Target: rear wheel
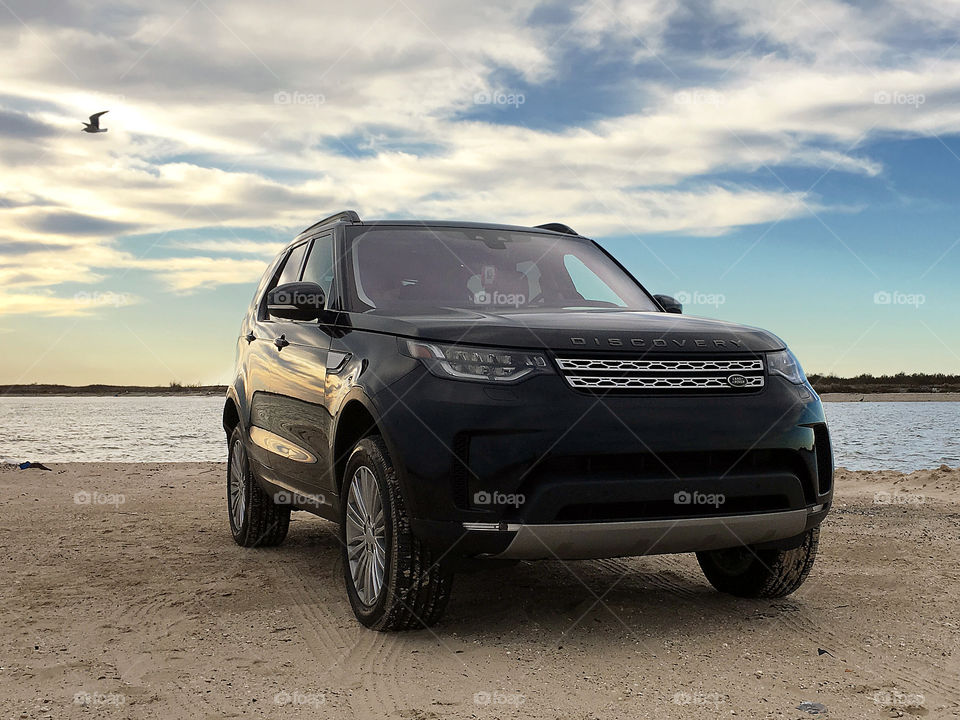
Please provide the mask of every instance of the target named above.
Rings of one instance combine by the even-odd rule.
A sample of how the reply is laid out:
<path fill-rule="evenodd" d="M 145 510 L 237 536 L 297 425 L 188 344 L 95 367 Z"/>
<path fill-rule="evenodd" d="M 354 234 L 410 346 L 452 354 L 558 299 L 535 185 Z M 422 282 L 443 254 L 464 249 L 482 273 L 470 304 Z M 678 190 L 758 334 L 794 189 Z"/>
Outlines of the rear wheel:
<path fill-rule="evenodd" d="M 361 440 L 354 448 L 347 463 L 341 495 L 341 526 L 345 583 L 352 608 L 360 622 L 369 627 L 381 631 L 411 629 L 434 625 L 440 618 L 450 596 L 452 574 L 428 547 L 412 534 L 399 484 L 385 445 L 379 436 L 371 436 Z"/>
<path fill-rule="evenodd" d="M 797 547 L 785 550 L 761 549 L 742 547 L 697 553 L 697 558 L 706 577 L 717 590 L 741 597 L 758 598 L 776 598 L 791 594 L 802 585 L 812 568 L 818 548 L 819 528 L 813 528 L 804 535 L 802 543 Z"/>
<path fill-rule="evenodd" d="M 261 488 L 252 475 L 243 439 L 243 432 L 239 424 L 232 432 L 229 440 L 227 474 L 227 506 L 232 537 L 240 545 L 246 547 L 263 547 L 281 544 L 287 534 L 291 508 L 275 504 L 270 496 Z"/>

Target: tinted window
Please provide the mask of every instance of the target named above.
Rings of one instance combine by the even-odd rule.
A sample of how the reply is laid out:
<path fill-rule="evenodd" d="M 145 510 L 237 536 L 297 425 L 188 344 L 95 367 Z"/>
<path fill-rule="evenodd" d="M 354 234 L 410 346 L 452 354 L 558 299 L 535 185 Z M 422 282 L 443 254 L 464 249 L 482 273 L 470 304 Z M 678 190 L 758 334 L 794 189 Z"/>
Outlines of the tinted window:
<path fill-rule="evenodd" d="M 332 234 L 314 240 L 303 274 L 302 281 L 307 282 L 314 282 L 322 287 L 325 295 L 329 298 L 334 275 L 333 264 L 333 253 Z"/>
<path fill-rule="evenodd" d="M 285 261 L 281 263 L 282 269 L 275 277 L 274 281 L 270 283 L 261 300 L 259 311 L 259 317 L 265 320 L 267 316 L 266 309 L 266 303 L 269 292 L 279 285 L 292 282 L 298 282 L 301 264 L 308 244 L 304 243 L 294 248 L 288 255 Z"/>
<path fill-rule="evenodd" d="M 285 263 L 282 271 L 276 284 L 280 285 L 293 282 L 297 282 L 299 279 L 301 264 L 306 251 L 307 246 L 305 243 L 296 247 L 292 250 Z"/>
<path fill-rule="evenodd" d="M 484 309 L 523 308 L 528 309 L 623 308 L 648 311 L 658 309 L 644 291 L 607 256 L 589 241 L 565 236 L 481 229 L 380 227 L 368 229 L 355 228 L 350 248 L 354 290 L 357 308 L 402 309 L 415 306 Z"/>

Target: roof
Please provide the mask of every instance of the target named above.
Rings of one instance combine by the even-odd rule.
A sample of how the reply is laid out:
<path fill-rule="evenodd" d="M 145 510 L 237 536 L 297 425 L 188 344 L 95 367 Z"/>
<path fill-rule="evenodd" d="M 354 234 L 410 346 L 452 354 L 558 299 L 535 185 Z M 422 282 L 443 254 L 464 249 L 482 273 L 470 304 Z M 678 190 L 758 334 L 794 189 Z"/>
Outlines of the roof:
<path fill-rule="evenodd" d="M 351 210 L 345 210 L 323 219 L 307 228 L 297 235 L 297 239 L 309 234 L 341 224 L 354 225 L 366 227 L 386 226 L 467 228 L 524 232 L 546 233 L 571 236 L 581 236 L 577 232 L 565 225 L 558 223 L 549 223 L 534 227 L 491 223 L 445 220 L 424 220 L 380 219 L 362 221 L 357 213 Z"/>

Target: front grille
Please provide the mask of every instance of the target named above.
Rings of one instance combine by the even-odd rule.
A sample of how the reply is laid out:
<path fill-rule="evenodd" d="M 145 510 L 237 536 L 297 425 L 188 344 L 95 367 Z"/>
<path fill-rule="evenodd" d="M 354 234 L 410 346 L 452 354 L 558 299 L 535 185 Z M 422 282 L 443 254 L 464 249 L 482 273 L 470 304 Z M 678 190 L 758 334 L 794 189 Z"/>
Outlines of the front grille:
<path fill-rule="evenodd" d="M 757 357 L 730 359 L 633 359 L 570 357 L 558 357 L 557 361 L 562 373 L 572 388 L 583 390 L 618 391 L 655 391 L 683 393 L 692 391 L 743 392 L 757 391 L 763 388 L 765 381 L 763 360 Z"/>

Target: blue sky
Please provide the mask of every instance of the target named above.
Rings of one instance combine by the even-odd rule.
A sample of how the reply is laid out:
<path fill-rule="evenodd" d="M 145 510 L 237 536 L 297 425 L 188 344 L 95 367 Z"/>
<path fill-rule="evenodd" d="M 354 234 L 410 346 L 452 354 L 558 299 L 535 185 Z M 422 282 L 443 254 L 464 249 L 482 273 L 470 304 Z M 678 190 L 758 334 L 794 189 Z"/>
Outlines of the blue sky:
<path fill-rule="evenodd" d="M 520 223 L 565 222 L 609 247 L 651 290 L 681 296 L 689 313 L 760 325 L 785 338 L 811 373 L 960 372 L 960 288 L 960 213 L 956 201 L 960 170 L 960 8 L 927 0 L 869 3 L 747 0 L 439 3 L 404 1 L 339 4 L 289 0 L 270 4 L 201 0 L 165 3 L 8 1 L 0 10 L 3 89 L 0 100 L 0 382 L 128 383 L 223 382 L 230 376 L 239 319 L 266 262 L 283 242 L 319 217 L 348 206 L 366 217 L 416 217 Z M 104 108 L 105 135 L 80 134 L 80 120 Z"/>

